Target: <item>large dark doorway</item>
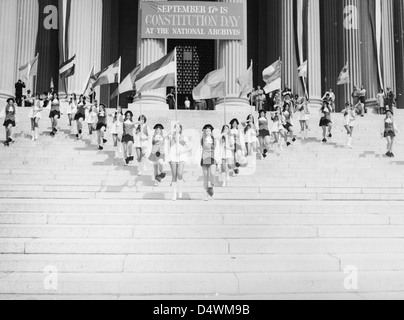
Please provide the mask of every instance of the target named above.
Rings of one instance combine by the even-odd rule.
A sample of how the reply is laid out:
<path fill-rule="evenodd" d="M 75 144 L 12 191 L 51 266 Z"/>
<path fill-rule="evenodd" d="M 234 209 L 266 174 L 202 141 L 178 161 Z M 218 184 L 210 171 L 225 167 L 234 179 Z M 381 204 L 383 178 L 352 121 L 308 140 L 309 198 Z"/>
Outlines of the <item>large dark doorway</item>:
<path fill-rule="evenodd" d="M 216 50 L 215 45 L 215 41 L 211 40 L 186 40 L 174 39 L 172 40 L 168 40 L 167 50 L 170 52 L 177 48 L 178 89 L 178 105 L 179 109 L 184 109 L 186 96 L 191 100 L 191 108 L 195 106 L 192 96 L 192 91 L 203 79 L 207 74 L 215 69 L 215 62 L 216 58 L 215 54 Z"/>

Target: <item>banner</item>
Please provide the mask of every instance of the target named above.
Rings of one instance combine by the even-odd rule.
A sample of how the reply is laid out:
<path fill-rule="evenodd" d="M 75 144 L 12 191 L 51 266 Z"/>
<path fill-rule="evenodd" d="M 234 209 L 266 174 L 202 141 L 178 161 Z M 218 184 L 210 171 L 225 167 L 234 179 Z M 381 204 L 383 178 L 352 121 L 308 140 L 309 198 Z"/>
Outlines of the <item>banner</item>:
<path fill-rule="evenodd" d="M 141 10 L 142 14 L 142 30 L 141 32 L 142 38 L 163 39 L 175 38 L 176 39 L 200 39 L 223 40 L 243 40 L 245 36 L 244 33 L 244 5 L 239 3 L 210 2 L 168 1 L 170 2 L 155 1 L 142 1 L 142 6 Z"/>

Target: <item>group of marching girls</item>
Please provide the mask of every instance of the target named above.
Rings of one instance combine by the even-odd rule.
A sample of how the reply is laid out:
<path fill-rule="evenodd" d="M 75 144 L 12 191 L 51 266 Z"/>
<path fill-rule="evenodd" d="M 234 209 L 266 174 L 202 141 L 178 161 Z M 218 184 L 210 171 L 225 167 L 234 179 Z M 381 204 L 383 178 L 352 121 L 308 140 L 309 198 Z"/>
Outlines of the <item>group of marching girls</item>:
<path fill-rule="evenodd" d="M 209 124 L 203 126 L 201 142 L 191 144 L 180 123 L 176 122 L 169 134 L 162 124 L 156 124 L 152 129 L 148 126 L 146 117 L 142 115 L 136 118 L 130 110 L 125 112 L 119 107 L 112 114 L 108 114 L 106 107 L 94 99 L 90 101 L 83 95 L 78 98 L 73 94 L 67 100 L 67 108 L 61 108 L 61 103 L 57 93 L 37 94 L 28 116 L 31 121 L 32 141 L 38 140 L 39 123 L 46 109 L 51 123 L 51 137 L 58 135 L 58 123 L 62 113 L 67 115 L 70 128 L 77 127 L 76 139 L 83 139 L 84 124 L 87 123 L 89 137 L 96 135 L 99 151 L 104 149 L 106 130 L 110 129 L 115 149 L 115 158 L 123 157 L 125 167 L 136 161 L 139 176 L 146 172 L 146 162 L 152 162 L 154 170 L 153 175 L 156 188 L 165 179 L 164 164 L 169 164 L 172 176 L 173 201 L 183 198 L 184 171 L 185 166 L 195 154 L 200 155 L 206 201 L 214 197 L 218 171 L 222 173 L 223 187 L 227 186 L 230 176 L 235 177 L 240 174 L 240 170 L 253 166 L 257 153 L 260 159 L 267 159 L 270 149 L 279 152 L 294 143 L 297 138 L 294 119 L 300 122 L 300 140 L 306 140 L 309 130 L 310 111 L 306 97 L 293 97 L 290 90 L 286 89 L 275 95 L 275 108 L 271 111 L 259 110 L 257 122 L 252 114 L 246 120 L 241 122 L 234 118 L 219 131 Z M 14 98 L 9 98 L 5 108 L 0 114 L 0 118 L 4 118 L 4 126 L 6 130 L 6 139 L 4 143 L 7 147 L 13 142 L 12 133 L 17 121 L 17 108 Z M 398 131 L 392 110 L 388 108 L 383 121 L 382 136 L 387 139 L 387 157 L 394 157 L 393 150 L 394 140 Z M 332 120 L 333 107 L 328 100 L 324 99 L 320 112 L 320 126 L 322 130 L 322 143 L 327 143 L 332 136 L 333 125 Z M 357 117 L 362 113 L 357 107 L 348 102 L 342 112 L 344 119 L 344 126 L 348 135 L 347 148 L 352 148 L 352 139 Z"/>

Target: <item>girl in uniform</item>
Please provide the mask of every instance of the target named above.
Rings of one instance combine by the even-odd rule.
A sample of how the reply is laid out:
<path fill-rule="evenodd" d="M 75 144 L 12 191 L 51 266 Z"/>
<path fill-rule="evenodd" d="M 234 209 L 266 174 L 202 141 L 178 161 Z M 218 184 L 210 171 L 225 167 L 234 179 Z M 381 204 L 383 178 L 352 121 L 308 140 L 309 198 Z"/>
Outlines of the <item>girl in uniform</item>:
<path fill-rule="evenodd" d="M 272 114 L 271 119 L 273 123 L 272 130 L 272 135 L 273 133 L 275 139 L 275 143 L 277 143 L 279 150 L 282 151 L 283 149 L 283 145 L 282 141 L 287 139 L 285 129 L 283 125 L 285 124 L 285 120 L 283 114 L 280 109 L 280 106 L 276 106 L 276 111 Z"/>
<path fill-rule="evenodd" d="M 358 114 L 359 114 L 357 110 L 351 103 L 347 102 L 346 104 L 346 108 L 341 112 L 344 116 L 344 126 L 347 131 L 348 137 L 346 148 L 352 149 L 352 142 L 353 132 L 356 125 L 356 118 Z"/>
<path fill-rule="evenodd" d="M 82 137 L 83 131 L 82 133 L 83 125 L 84 120 L 85 122 L 86 116 L 86 98 L 82 95 L 81 94 L 79 101 L 76 114 L 75 115 L 74 120 L 76 121 L 77 125 L 77 136 L 76 134 L 77 139 L 82 139 Z"/>
<path fill-rule="evenodd" d="M 164 126 L 160 124 L 156 124 L 154 128 L 154 134 L 152 140 L 152 149 L 150 154 L 149 159 L 153 164 L 154 169 L 155 185 L 156 187 L 165 179 L 166 175 L 163 170 L 163 165 L 166 159 L 165 152 L 166 142 L 166 138 L 164 134 Z"/>
<path fill-rule="evenodd" d="M 7 105 L 4 111 L 4 120 L 5 118 L 3 125 L 5 127 L 6 135 L 6 140 L 4 144 L 4 145 L 8 147 L 10 143 L 14 142 L 13 141 L 11 137 L 12 137 L 12 128 L 16 127 L 16 104 L 14 99 L 13 98 L 9 98 L 8 100 L 7 98 Z"/>
<path fill-rule="evenodd" d="M 383 120 L 382 133 L 382 137 L 386 138 L 387 140 L 387 151 L 386 156 L 390 158 L 396 157 L 394 156 L 393 149 L 394 141 L 397 133 L 399 133 L 394 118 L 394 114 L 392 110 L 387 110 L 385 119 Z"/>
<path fill-rule="evenodd" d="M 321 117 L 319 126 L 322 127 L 323 131 L 323 138 L 322 142 L 327 144 L 327 128 L 328 130 L 328 138 L 332 138 L 332 125 L 331 116 L 332 110 L 329 105 L 329 102 L 325 101 L 324 100 L 322 108 L 320 109 L 320 113 Z"/>
<path fill-rule="evenodd" d="M 72 94 L 72 95 L 70 98 L 68 105 L 67 112 L 69 123 L 69 127 L 71 127 L 74 120 L 74 117 L 77 111 L 77 96 L 76 94 Z"/>
<path fill-rule="evenodd" d="M 113 140 L 114 147 L 116 148 L 115 154 L 115 158 L 118 159 L 119 155 L 122 151 L 122 146 L 121 141 L 122 143 L 123 127 L 124 119 L 121 107 L 118 107 L 116 112 L 114 114 L 110 115 L 112 118 L 111 132 Z"/>
<path fill-rule="evenodd" d="M 207 201 L 214 196 L 214 188 L 216 180 L 216 174 L 217 164 L 215 159 L 216 141 L 213 135 L 214 129 L 212 125 L 205 125 L 203 129 L 203 135 L 201 141 L 202 151 L 202 155 L 201 164 L 203 171 L 204 184 L 204 188 L 207 193 L 207 197 L 205 200 Z"/>
<path fill-rule="evenodd" d="M 292 144 L 288 140 L 288 133 L 291 137 L 292 142 L 296 142 L 296 138 L 294 134 L 293 117 L 294 112 L 293 111 L 291 102 L 286 102 L 283 109 L 283 116 L 285 121 L 283 125 L 283 126 L 285 130 L 285 142 L 288 147 Z"/>
<path fill-rule="evenodd" d="M 38 138 L 39 122 L 41 118 L 41 114 L 43 110 L 43 101 L 42 101 L 39 93 L 37 93 L 29 114 L 29 117 L 31 121 L 32 137 L 32 141 L 36 141 Z"/>
<path fill-rule="evenodd" d="M 49 116 L 51 123 L 52 131 L 50 135 L 54 137 L 58 131 L 57 129 L 58 123 L 58 121 L 61 117 L 60 107 L 60 103 L 59 98 L 57 93 L 53 93 L 51 96 L 50 102 L 51 106 L 51 110 Z"/>
<path fill-rule="evenodd" d="M 96 126 L 97 134 L 99 148 L 97 149 L 101 151 L 104 149 L 104 144 L 108 142 L 105 138 L 105 134 L 107 127 L 107 117 L 106 106 L 102 104 L 99 107 L 98 111 L 97 124 Z"/>
<path fill-rule="evenodd" d="M 244 149 L 244 144 L 243 142 L 244 138 L 242 133 L 239 129 L 239 125 L 240 125 L 239 121 L 237 119 L 233 119 L 230 123 L 230 133 L 234 142 L 234 147 L 233 151 L 234 155 L 234 159 L 235 167 L 234 172 L 237 176 L 239 173 L 239 169 L 241 166 L 241 161 L 244 155 L 243 153 Z"/>
<path fill-rule="evenodd" d="M 143 115 L 138 118 L 138 122 L 135 130 L 136 133 L 134 139 L 134 144 L 136 152 L 138 165 L 139 165 L 138 171 L 138 175 L 141 176 L 145 170 L 145 165 L 148 146 L 149 134 L 149 128 L 146 124 L 148 119 Z"/>
<path fill-rule="evenodd" d="M 248 157 L 252 157 L 255 152 L 256 152 L 257 144 L 257 131 L 258 133 L 257 127 L 255 124 L 254 116 L 253 115 L 249 115 L 245 123 L 243 123 L 244 129 L 245 143 Z"/>
<path fill-rule="evenodd" d="M 136 125 L 133 121 L 133 114 L 130 110 L 125 113 L 125 120 L 123 124 L 123 134 L 122 141 L 124 154 L 125 164 L 126 166 L 130 164 L 134 159 L 133 154 L 134 134 L 134 130 Z"/>
<path fill-rule="evenodd" d="M 188 160 L 188 152 L 190 151 L 189 142 L 187 138 L 183 136 L 183 129 L 181 124 L 177 123 L 174 127 L 174 132 L 170 134 L 168 138 L 169 142 L 169 148 L 168 161 L 170 164 L 172 174 L 172 178 L 173 196 L 172 200 L 176 201 L 178 196 L 179 200 L 183 198 L 182 189 L 183 177 L 185 164 Z"/>
<path fill-rule="evenodd" d="M 298 103 L 297 105 L 296 112 L 298 112 L 298 119 L 300 124 L 301 130 L 301 138 L 302 140 L 306 140 L 309 129 L 308 121 L 310 120 L 310 111 L 309 111 L 307 99 L 303 96 Z"/>
<path fill-rule="evenodd" d="M 261 149 L 261 153 L 264 159 L 265 158 L 267 157 L 268 150 L 270 146 L 271 140 L 271 136 L 269 128 L 269 121 L 267 117 L 267 113 L 264 109 L 259 112 L 259 121 L 258 119 L 259 127 L 259 142 Z"/>
<path fill-rule="evenodd" d="M 230 132 L 230 126 L 224 125 L 222 129 L 219 149 L 220 153 L 221 165 L 221 172 L 223 176 L 223 187 L 226 187 L 229 179 L 229 170 L 234 172 L 235 167 L 234 160 L 234 140 Z"/>
<path fill-rule="evenodd" d="M 96 131 L 98 122 L 98 117 L 99 107 L 98 102 L 96 99 L 93 104 L 91 104 L 87 105 L 86 110 L 86 114 L 85 118 L 88 126 L 89 136 L 92 141 L 92 136 L 94 131 Z"/>

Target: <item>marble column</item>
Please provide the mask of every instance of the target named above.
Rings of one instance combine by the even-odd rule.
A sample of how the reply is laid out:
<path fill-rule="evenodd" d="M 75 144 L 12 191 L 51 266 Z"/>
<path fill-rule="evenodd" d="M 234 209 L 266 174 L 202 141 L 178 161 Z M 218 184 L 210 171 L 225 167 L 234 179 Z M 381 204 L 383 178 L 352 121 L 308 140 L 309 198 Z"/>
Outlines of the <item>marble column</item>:
<path fill-rule="evenodd" d="M 74 77 L 68 78 L 68 89 L 69 93 L 73 92 L 77 94 L 82 94 L 83 90 L 84 84 L 94 63 L 96 73 L 101 70 L 102 31 L 103 4 L 102 0 L 71 0 L 71 12 L 69 28 L 69 48 L 68 52 L 69 58 L 76 54 L 76 68 Z M 100 95 L 100 87 L 96 90 L 98 98 Z"/>
<path fill-rule="evenodd" d="M 345 59 L 349 64 L 349 70 L 351 83 L 349 85 L 345 85 L 345 97 L 347 101 L 350 101 L 354 86 L 361 87 L 362 85 L 362 63 L 360 47 L 361 42 L 360 29 L 359 4 L 360 0 L 344 0 L 344 7 L 346 11 L 345 21 L 350 18 L 348 16 L 349 14 L 352 20 L 344 26 L 344 53 Z M 351 11 L 349 10 L 351 7 Z"/>
<path fill-rule="evenodd" d="M 247 98 L 239 98 L 240 92 L 240 88 L 236 81 L 242 74 L 246 72 L 248 68 L 247 49 L 247 0 L 221 0 L 221 2 L 234 3 L 239 3 L 243 4 L 244 24 L 244 40 L 220 40 L 218 43 L 218 48 L 219 52 L 218 57 L 218 68 L 226 67 L 226 90 L 227 94 L 226 99 L 226 107 L 230 108 L 236 108 L 245 107 L 247 111 L 251 109 Z M 219 98 L 217 108 L 219 109 L 223 106 L 224 100 Z"/>
<path fill-rule="evenodd" d="M 138 54 L 142 69 L 155 62 L 167 54 L 166 44 L 165 40 L 159 39 L 141 39 L 140 32 L 140 26 L 139 28 L 138 42 L 139 44 L 139 52 Z M 156 111 L 157 110 L 162 108 L 165 109 L 169 109 L 166 101 L 167 91 L 168 89 L 164 88 L 142 93 L 142 105 L 147 105 L 148 110 L 153 110 L 154 107 Z M 143 1 L 153 1 L 151 0 L 143 0 L 139 2 L 139 26 L 141 25 L 140 16 L 141 5 Z M 139 105 L 137 98 L 136 105 Z"/>
<path fill-rule="evenodd" d="M 394 21 L 395 27 L 395 44 L 396 66 L 396 86 L 397 106 L 400 108 L 404 108 L 404 0 L 394 0 L 394 7 L 395 17 Z"/>
<path fill-rule="evenodd" d="M 299 86 L 299 80 L 297 68 L 298 68 L 296 49 L 294 22 L 294 4 L 295 0 L 283 0 L 282 3 L 282 56 L 283 67 L 282 78 L 283 85 L 287 85 L 291 88 L 293 92 L 299 92 L 298 88 Z"/>
<path fill-rule="evenodd" d="M 395 62 L 394 23 L 394 5 L 393 0 L 381 0 L 382 6 L 382 50 L 383 62 L 382 61 L 383 68 L 383 76 L 385 87 L 385 89 L 391 87 L 395 92 L 396 88 L 396 81 Z"/>
<path fill-rule="evenodd" d="M 312 107 L 313 106 L 320 107 L 322 104 L 322 79 L 321 56 L 321 46 L 320 23 L 320 7 L 319 0 L 309 0 L 308 19 L 308 70 L 309 94 Z"/>
<path fill-rule="evenodd" d="M 380 87 L 378 73 L 378 69 L 376 44 L 374 34 L 371 30 L 375 28 L 375 0 L 370 0 L 366 1 L 360 1 L 359 6 L 360 4 L 359 10 L 361 18 L 360 24 L 361 42 L 362 70 L 362 83 L 367 90 L 366 103 L 367 107 L 374 107 L 377 102 L 376 97 Z"/>
<path fill-rule="evenodd" d="M 0 73 L 0 106 L 4 105 L 4 100 L 15 95 L 14 83 L 19 79 L 15 79 L 17 74 L 16 69 L 16 53 L 17 47 L 16 42 L 18 26 L 17 22 L 18 20 L 18 2 L 15 0 L 1 0 L 0 3 Z"/>
<path fill-rule="evenodd" d="M 20 67 L 25 64 L 36 56 L 36 44 L 38 32 L 39 9 L 39 5 L 38 1 L 26 0 L 17 0 L 18 7 L 17 16 L 18 21 L 17 32 L 17 42 L 16 63 L 15 68 L 17 71 L 19 79 L 21 76 L 18 70 Z M 34 87 L 34 77 L 31 77 L 27 83 L 26 81 L 27 90 L 31 90 L 33 93 Z"/>

